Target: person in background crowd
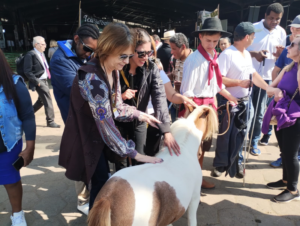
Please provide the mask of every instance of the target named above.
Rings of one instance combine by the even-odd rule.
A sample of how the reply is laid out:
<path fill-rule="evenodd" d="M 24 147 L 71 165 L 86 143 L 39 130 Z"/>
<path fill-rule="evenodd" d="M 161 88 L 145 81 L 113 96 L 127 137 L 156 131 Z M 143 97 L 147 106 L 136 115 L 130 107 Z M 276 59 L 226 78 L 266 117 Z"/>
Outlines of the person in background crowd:
<path fill-rule="evenodd" d="M 161 134 L 164 135 L 164 143 L 169 149 L 171 155 L 173 150 L 177 156 L 180 154 L 179 146 L 170 132 L 170 121 L 167 104 L 165 91 L 159 70 L 154 62 L 148 58 L 153 55 L 153 51 L 151 48 L 151 39 L 149 34 L 143 29 L 133 29 L 133 33 L 135 38 L 135 53 L 130 59 L 128 64 L 121 73 L 120 79 L 122 98 L 125 104 L 137 107 L 138 110 L 142 112 L 146 112 L 148 103 L 151 95 L 151 100 L 153 105 L 155 117 L 163 123 L 158 125 Z M 147 134 L 147 126 L 145 122 L 140 122 L 136 121 L 130 122 L 117 122 L 116 124 L 120 130 L 123 136 L 133 140 L 136 144 L 136 150 L 143 155 L 145 153 L 145 149 Z M 138 164 L 137 162 L 133 161 L 133 164 Z"/>
<path fill-rule="evenodd" d="M 273 189 L 285 190 L 281 193 L 272 199 L 276 202 L 288 202 L 294 200 L 300 200 L 299 192 L 297 188 L 299 173 L 298 151 L 300 144 L 300 119 L 298 116 L 294 122 L 289 125 L 289 127 L 281 128 L 277 131 L 279 125 L 275 127 L 275 133 L 279 146 L 281 152 L 283 173 L 282 179 L 276 182 L 267 183 L 267 187 Z M 299 89 L 297 93 L 295 91 L 300 88 L 300 72 L 299 68 L 300 58 L 300 37 L 296 37 L 288 48 L 288 52 L 287 57 L 293 60 L 293 62 L 284 68 L 267 90 L 268 96 L 274 96 L 274 101 L 278 102 L 285 97 L 283 93 L 285 91 L 286 95 L 290 98 L 294 97 L 289 109 L 290 114 L 296 114 L 300 115 L 300 98 Z M 264 119 L 264 123 L 271 118 L 267 117 L 270 106 L 272 108 L 274 107 L 270 105 Z M 283 118 L 288 116 L 281 115 Z"/>
<path fill-rule="evenodd" d="M 219 61 L 219 66 L 223 79 L 223 83 L 226 87 L 226 90 L 239 100 L 239 102 L 243 102 L 247 110 L 248 105 L 250 110 L 249 115 L 244 117 L 248 118 L 247 124 L 248 128 L 251 124 L 252 118 L 254 113 L 252 103 L 248 98 L 250 85 L 249 75 L 253 74 L 253 83 L 264 90 L 268 87 L 267 83 L 260 76 L 253 67 L 250 53 L 245 49 L 253 43 L 255 35 L 255 30 L 253 24 L 249 22 L 242 22 L 235 28 L 234 35 L 234 44 L 222 52 L 218 59 Z M 228 167 L 228 160 L 229 158 L 228 153 L 230 140 L 227 134 L 222 136 L 218 136 L 216 151 L 216 156 L 213 164 L 215 168 L 213 172 L 213 176 L 217 177 L 221 176 L 225 169 L 224 167 Z M 240 149 L 238 153 L 238 167 L 236 176 L 239 178 L 243 178 L 244 174 L 243 175 L 244 168 L 242 164 L 243 162 L 243 149 L 242 144 L 245 136 L 236 136 L 236 146 L 241 145 L 236 149 Z M 236 133 L 234 127 L 226 133 L 231 134 Z M 227 100 L 222 96 L 221 105 L 226 104 Z M 224 117 L 226 109 L 221 116 Z M 243 131 L 247 131 L 245 127 Z M 246 137 L 246 132 L 244 132 Z M 228 147 L 227 149 L 223 147 Z"/>
<path fill-rule="evenodd" d="M 84 24 L 79 28 L 78 28 L 72 40 L 60 41 L 58 43 L 59 48 L 55 53 L 50 63 L 52 78 L 52 84 L 55 98 L 57 103 L 60 110 L 61 115 L 64 122 L 66 124 L 68 114 L 69 110 L 71 90 L 72 85 L 75 77 L 80 66 L 87 62 L 88 59 L 95 50 L 97 46 L 97 42 L 99 37 L 99 31 L 98 27 L 92 24 Z M 89 205 L 89 192 L 86 186 L 83 182 L 79 181 L 75 181 L 75 187 L 78 199 L 77 205 L 77 209 L 87 215 L 88 215 Z"/>
<path fill-rule="evenodd" d="M 180 89 L 182 78 L 183 70 L 183 66 L 186 59 L 192 52 L 193 54 L 193 50 L 189 48 L 189 43 L 185 35 L 181 33 L 177 33 L 172 37 L 169 39 L 171 49 L 171 53 L 173 56 L 173 64 L 174 68 L 172 72 L 171 79 L 173 83 L 174 81 L 175 90 L 180 93 Z M 170 110 L 172 121 L 173 122 L 175 121 L 178 115 L 178 113 L 179 105 L 173 104 Z M 173 103 L 175 102 L 170 101 Z"/>
<path fill-rule="evenodd" d="M 152 36 L 152 37 L 155 43 L 156 51 L 163 45 L 159 36 L 155 34 L 153 35 Z"/>
<path fill-rule="evenodd" d="M 231 46 L 231 41 L 229 37 L 223 37 L 225 38 L 221 38 L 219 42 L 219 48 L 221 49 L 221 53 L 222 52 L 227 48 Z"/>
<path fill-rule="evenodd" d="M 222 84 L 222 75 L 219 69 L 217 55 L 215 48 L 217 45 L 221 37 L 227 37 L 232 34 L 224 31 L 223 32 L 221 21 L 217 18 L 207 18 L 204 23 L 201 30 L 193 32 L 194 37 L 199 37 L 200 43 L 197 50 L 187 57 L 184 64 L 182 82 L 180 90 L 181 94 L 193 99 L 197 105 L 207 105 L 212 106 L 216 111 L 215 100 L 216 93 L 219 93 L 227 99 L 237 104 L 237 99 L 224 89 L 225 88 Z M 202 153 L 199 159 L 199 162 L 202 168 L 205 151 L 209 151 L 212 141 L 213 140 L 205 140 L 201 146 Z M 203 179 L 202 188 L 210 189 L 215 187 L 215 185 Z M 180 111 L 179 116 L 183 115 L 185 111 Z"/>
<path fill-rule="evenodd" d="M 274 81 L 282 69 L 293 61 L 287 57 L 287 48 L 297 35 L 300 34 L 300 15 L 299 15 L 293 20 L 292 24 L 289 25 L 290 27 L 291 34 L 287 36 L 286 41 L 286 47 L 282 52 L 275 64 L 275 66 L 272 72 L 272 81 Z M 262 145 L 268 145 L 269 139 L 271 135 L 273 126 L 271 126 L 270 125 L 268 134 L 263 135 L 263 136 L 260 141 L 261 146 Z M 272 163 L 271 162 L 271 166 L 278 167 L 281 165 L 281 158 L 280 158 Z M 268 98 L 268 106 L 272 99 L 272 98 Z"/>
<path fill-rule="evenodd" d="M 225 38 L 221 38 L 219 42 L 219 47 L 222 53 L 226 48 L 227 48 L 231 46 L 231 41 L 229 37 L 223 37 Z M 222 97 L 218 92 L 216 96 L 217 101 L 217 105 L 220 106 L 222 101 Z M 219 123 L 220 121 L 220 116 L 219 118 Z"/>
<path fill-rule="evenodd" d="M 35 146 L 36 130 L 35 118 L 33 110 L 30 96 L 25 83 L 20 75 L 15 75 L 9 66 L 9 65 L 1 49 L 0 52 L 0 118 L 1 116 L 0 125 L 1 134 L 0 139 L 0 185 L 4 185 L 7 192 L 12 209 L 11 222 L 12 220 L 12 226 L 27 226 L 22 207 L 22 199 L 23 193 L 20 172 L 13 167 L 13 163 L 20 157 L 22 157 L 24 162 L 24 166 L 28 166 L 33 159 Z M 22 152 L 23 143 L 22 138 L 23 129 L 25 133 L 26 147 Z"/>
<path fill-rule="evenodd" d="M 66 176 L 70 179 L 78 181 L 82 181 L 87 184 L 91 183 L 90 198 L 89 208 L 92 208 L 95 199 L 102 187 L 109 178 L 109 167 L 105 153 L 113 151 L 118 155 L 122 157 L 130 157 L 140 162 L 158 163 L 163 161 L 162 159 L 146 156 L 137 152 L 133 141 L 124 139 L 115 125 L 114 120 L 125 121 L 131 121 L 135 119 L 145 122 L 153 126 L 160 126 L 160 122 L 152 116 L 137 110 L 135 107 L 124 104 L 122 100 L 118 71 L 122 69 L 128 63 L 130 58 L 134 52 L 133 47 L 133 35 L 125 24 L 119 23 L 111 23 L 104 28 L 99 39 L 94 58 L 79 69 L 77 75 L 74 80 L 71 92 L 70 107 L 65 129 L 63 134 L 59 158 L 59 164 L 66 168 Z"/>
<path fill-rule="evenodd" d="M 252 58 L 254 68 L 262 77 L 266 82 L 266 83 L 271 84 L 272 80 L 272 71 L 274 68 L 276 59 L 279 57 L 286 44 L 286 33 L 284 29 L 279 25 L 284 12 L 283 6 L 279 3 L 274 3 L 269 5 L 266 11 L 264 19 L 254 24 L 255 30 L 255 38 L 253 44 L 247 49 L 250 53 Z M 261 151 L 259 150 L 257 145 L 261 135 L 262 121 L 267 103 L 268 98 L 265 90 L 260 90 L 260 88 L 254 85 L 252 93 L 252 99 L 255 113 L 257 106 L 257 114 L 255 118 L 255 121 L 253 120 L 250 130 L 249 137 L 250 138 L 252 129 L 254 126 L 253 134 L 251 142 L 251 148 L 250 153 L 255 156 L 261 155 Z"/>
<path fill-rule="evenodd" d="M 173 69 L 173 65 L 169 62 L 171 62 L 172 53 L 171 55 L 171 49 L 169 41 L 170 38 L 175 35 L 175 31 L 173 30 L 172 30 L 164 33 L 164 37 L 162 38 L 161 38 L 164 42 L 161 47 L 157 50 L 157 58 L 159 58 L 163 66 L 163 69 L 169 77 L 169 75 Z"/>
<path fill-rule="evenodd" d="M 58 48 L 57 42 L 55 40 L 51 40 L 50 43 L 50 47 L 48 51 L 48 58 L 51 60 L 52 57 L 55 52 Z"/>
<path fill-rule="evenodd" d="M 55 118 L 52 101 L 47 79 L 51 77 L 48 64 L 45 57 L 44 52 L 46 48 L 46 44 L 44 38 L 40 36 L 33 37 L 33 45 L 34 49 L 30 51 L 25 55 L 24 60 L 24 75 L 28 78 L 29 82 L 29 88 L 33 91 L 37 91 L 39 98 L 33 106 L 34 112 L 38 112 L 37 111 L 44 106 L 46 115 L 47 127 L 54 128 L 60 128 L 60 126 L 54 122 L 54 116 Z"/>
<path fill-rule="evenodd" d="M 160 76 L 164 85 L 165 90 L 166 94 L 167 100 L 175 104 L 185 104 L 189 106 L 196 107 L 198 106 L 194 103 L 194 101 L 186 97 L 175 91 L 175 90 L 172 86 L 171 82 L 169 78 L 163 70 L 160 62 L 156 57 L 155 43 L 152 38 L 151 40 L 151 47 L 154 51 L 154 53 L 152 57 L 152 60 L 156 63 L 158 68 L 159 68 Z M 153 156 L 158 153 L 161 139 L 161 134 L 159 130 L 151 126 L 148 126 L 147 131 L 147 136 L 145 148 L 145 154 L 150 155 L 148 156 Z M 147 111 L 146 113 L 153 115 L 154 115 L 154 108 L 152 102 L 150 97 L 150 99 L 147 107 Z"/>

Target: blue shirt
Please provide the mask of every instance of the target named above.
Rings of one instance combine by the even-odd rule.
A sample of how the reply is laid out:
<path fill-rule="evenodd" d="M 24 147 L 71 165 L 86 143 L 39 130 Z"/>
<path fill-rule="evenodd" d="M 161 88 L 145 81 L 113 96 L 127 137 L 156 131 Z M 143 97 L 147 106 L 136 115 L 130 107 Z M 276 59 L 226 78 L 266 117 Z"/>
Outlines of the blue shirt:
<path fill-rule="evenodd" d="M 282 52 L 278 59 L 277 60 L 275 64 L 275 65 L 281 69 L 284 68 L 284 67 L 292 62 L 292 59 L 288 58 L 287 57 L 287 46 Z"/>

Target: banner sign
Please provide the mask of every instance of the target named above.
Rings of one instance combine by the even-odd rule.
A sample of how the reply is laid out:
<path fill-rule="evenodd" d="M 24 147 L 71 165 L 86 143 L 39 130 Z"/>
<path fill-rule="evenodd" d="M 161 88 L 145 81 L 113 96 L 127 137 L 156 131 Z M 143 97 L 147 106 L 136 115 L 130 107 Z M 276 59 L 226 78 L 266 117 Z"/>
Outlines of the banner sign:
<path fill-rule="evenodd" d="M 98 27 L 101 32 L 105 26 L 112 22 L 112 19 L 109 18 L 103 19 L 93 16 L 90 15 L 82 11 L 81 14 L 81 24 L 89 23 L 94 24 L 96 24 Z"/>

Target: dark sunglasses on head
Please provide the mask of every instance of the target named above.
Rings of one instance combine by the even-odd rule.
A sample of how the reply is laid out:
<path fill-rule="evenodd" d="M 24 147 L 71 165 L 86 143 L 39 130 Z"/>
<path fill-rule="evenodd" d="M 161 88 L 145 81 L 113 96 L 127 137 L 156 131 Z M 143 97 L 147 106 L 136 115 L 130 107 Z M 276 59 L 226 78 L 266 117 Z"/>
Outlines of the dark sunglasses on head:
<path fill-rule="evenodd" d="M 133 57 L 133 54 L 129 55 L 124 54 L 120 55 L 120 58 L 119 56 L 120 60 L 127 60 L 125 59 Z"/>
<path fill-rule="evenodd" d="M 89 47 L 79 38 L 79 39 L 83 46 L 83 50 L 86 52 L 88 52 L 92 53 L 95 51 Z"/>
<path fill-rule="evenodd" d="M 150 51 L 135 51 L 138 55 L 139 58 L 143 58 L 147 55 L 149 57 L 151 57 L 152 56 L 154 51 L 152 50 Z"/>

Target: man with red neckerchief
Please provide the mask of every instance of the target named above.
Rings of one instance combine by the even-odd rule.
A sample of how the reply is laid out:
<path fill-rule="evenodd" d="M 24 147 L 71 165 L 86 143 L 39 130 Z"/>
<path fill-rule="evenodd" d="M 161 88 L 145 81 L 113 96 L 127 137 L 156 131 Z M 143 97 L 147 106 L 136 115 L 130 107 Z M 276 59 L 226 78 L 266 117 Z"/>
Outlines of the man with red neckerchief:
<path fill-rule="evenodd" d="M 215 49 L 221 37 L 228 37 L 232 34 L 222 30 L 221 21 L 217 18 L 209 18 L 205 20 L 201 30 L 193 32 L 194 37 L 199 37 L 201 42 L 195 52 L 188 56 L 184 64 L 182 82 L 180 90 L 181 94 L 193 99 L 197 105 L 209 105 L 216 109 L 215 102 L 215 97 L 218 92 L 227 99 L 237 104 L 237 99 L 228 92 L 222 82 L 222 77 L 218 63 L 218 57 Z M 201 148 L 203 150 L 199 160 L 201 167 L 203 166 L 204 153 L 210 149 L 212 140 L 204 141 Z M 215 187 L 215 185 L 204 180 L 202 183 L 202 188 L 211 189 Z M 178 116 L 183 115 L 181 111 Z"/>

